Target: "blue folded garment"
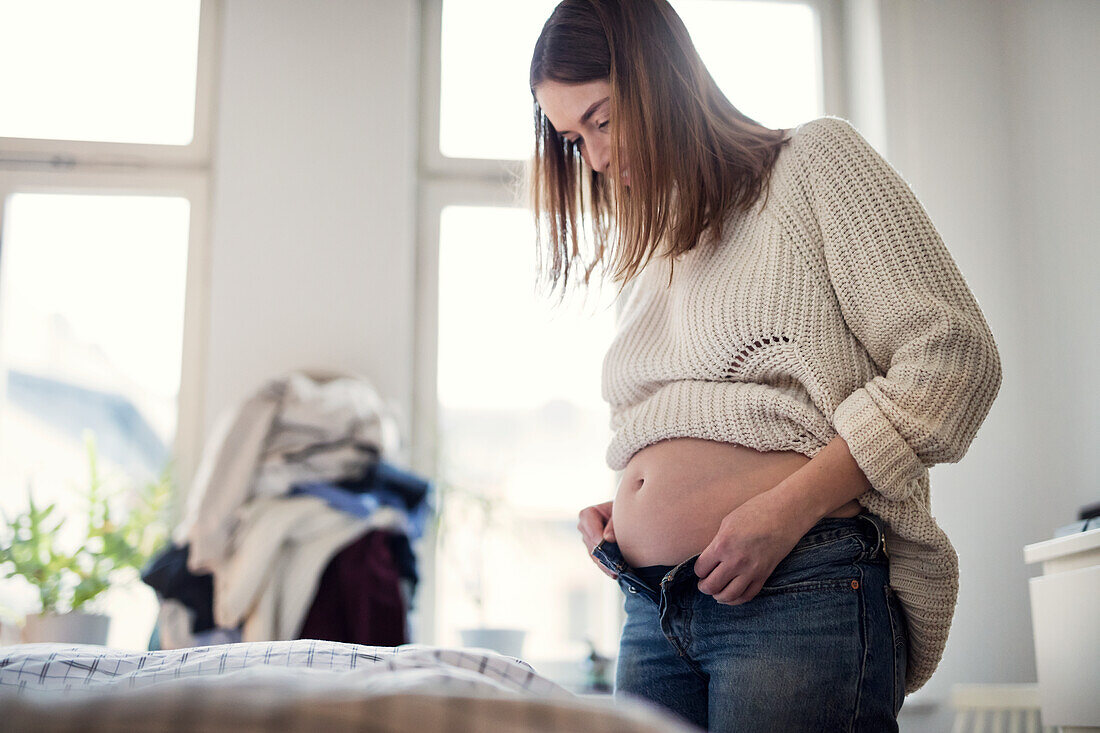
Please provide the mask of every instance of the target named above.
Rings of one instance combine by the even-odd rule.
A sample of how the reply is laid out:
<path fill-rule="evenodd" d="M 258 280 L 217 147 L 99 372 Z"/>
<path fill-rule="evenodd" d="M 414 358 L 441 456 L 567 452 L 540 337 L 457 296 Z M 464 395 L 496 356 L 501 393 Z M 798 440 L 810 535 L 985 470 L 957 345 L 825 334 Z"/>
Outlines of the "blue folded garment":
<path fill-rule="evenodd" d="M 367 518 L 381 506 L 390 506 L 405 514 L 408 520 L 409 530 L 408 535 L 410 540 L 419 539 L 423 534 L 429 510 L 427 503 L 422 501 L 410 511 L 405 497 L 400 493 L 382 486 L 377 486 L 364 493 L 349 490 L 330 482 L 310 482 L 293 485 L 290 494 L 309 494 L 323 499 L 332 507 L 358 517 Z"/>
<path fill-rule="evenodd" d="M 381 502 L 373 494 L 359 493 L 354 493 L 328 482 L 312 482 L 294 485 L 289 494 L 306 494 L 316 496 L 324 500 L 332 507 L 353 515 L 364 518 L 368 517 L 379 507 Z"/>

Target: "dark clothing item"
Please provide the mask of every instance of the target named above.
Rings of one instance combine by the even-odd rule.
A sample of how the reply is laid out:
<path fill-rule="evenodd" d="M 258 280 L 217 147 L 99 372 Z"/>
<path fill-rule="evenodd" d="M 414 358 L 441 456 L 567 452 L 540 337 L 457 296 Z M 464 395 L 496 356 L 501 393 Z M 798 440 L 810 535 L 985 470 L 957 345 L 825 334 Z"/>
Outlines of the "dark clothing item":
<path fill-rule="evenodd" d="M 408 519 L 408 533 L 392 531 L 387 533 L 387 543 L 400 577 L 407 581 L 410 597 L 418 584 L 417 560 L 410 543 L 423 535 L 426 523 L 433 510 L 429 498 L 431 483 L 384 460 L 378 460 L 369 464 L 356 476 L 334 481 L 304 482 L 291 487 L 291 494 L 310 494 L 322 498 L 331 506 L 356 516 L 368 517 L 381 506 L 388 506 L 404 513 Z"/>
<path fill-rule="evenodd" d="M 389 531 L 380 529 L 371 531 L 343 549 L 332 559 L 322 575 L 317 593 L 299 634 L 299 638 L 337 641 L 382 646 L 396 646 L 407 642 L 405 605 L 399 586 L 400 576 L 389 547 Z"/>
<path fill-rule="evenodd" d="M 316 496 L 326 501 L 329 505 L 346 513 L 365 518 L 374 513 L 386 501 L 379 501 L 378 497 L 382 490 L 374 490 L 369 495 L 352 492 L 333 483 L 318 482 L 295 485 L 291 491 L 291 495 L 306 494 Z M 401 577 L 409 580 L 414 590 L 418 579 L 416 568 L 416 558 L 412 550 L 409 538 L 404 532 L 390 531 L 388 535 L 388 545 Z M 403 505 L 397 509 L 406 510 Z"/>
<path fill-rule="evenodd" d="M 192 633 L 203 632 L 214 628 L 213 610 L 213 578 L 211 574 L 193 575 L 187 566 L 189 545 L 171 546 L 152 558 L 141 573 L 141 579 L 163 598 L 177 600 L 193 613 Z"/>
<path fill-rule="evenodd" d="M 676 566 L 666 565 L 653 565 L 635 568 L 636 573 L 650 588 L 659 589 L 661 580 Z"/>
<path fill-rule="evenodd" d="M 363 469 L 359 476 L 337 481 L 337 484 L 349 490 L 362 493 L 371 491 L 375 488 L 389 488 L 402 496 L 408 509 L 413 509 L 425 499 L 430 489 L 430 482 L 411 472 L 403 470 L 384 460 L 378 460 Z"/>
<path fill-rule="evenodd" d="M 405 533 L 391 532 L 388 535 L 388 546 L 400 576 L 411 581 L 411 590 L 415 591 L 418 580 L 418 574 L 416 568 L 416 557 L 412 550 L 409 538 Z"/>

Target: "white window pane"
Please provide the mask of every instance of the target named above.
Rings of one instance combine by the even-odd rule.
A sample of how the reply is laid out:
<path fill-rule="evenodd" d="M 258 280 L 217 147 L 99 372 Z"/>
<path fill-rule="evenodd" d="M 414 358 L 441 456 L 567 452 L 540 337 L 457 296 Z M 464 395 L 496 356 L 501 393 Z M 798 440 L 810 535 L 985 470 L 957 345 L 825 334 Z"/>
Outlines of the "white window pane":
<path fill-rule="evenodd" d="M 187 145 L 193 138 L 200 0 L 95 0 L 0 0 L 0 137 L 14 137 Z"/>
<path fill-rule="evenodd" d="M 763 125 L 774 128 L 792 127 L 823 114 L 820 32 L 816 12 L 808 5 L 796 3 L 736 0 L 671 0 L 671 4 L 684 22 L 701 57 L 720 88 L 734 106 Z"/>
<path fill-rule="evenodd" d="M 75 492 L 88 489 L 89 466 L 83 435 L 89 430 L 95 438 L 99 472 L 110 492 L 159 475 L 169 459 L 176 430 L 190 205 L 186 199 L 174 197 L 16 193 L 5 201 L 0 275 L 0 507 L 9 512 L 23 510 L 29 483 L 38 504 L 56 503 L 67 520 L 65 540 L 79 537 L 83 525 L 82 504 Z M 105 609 L 113 616 L 109 642 L 131 648 L 144 648 L 155 617 L 155 599 L 147 592 L 142 596 L 113 594 L 125 600 Z M 32 599 L 13 580 L 0 584 L 0 607 L 33 612 Z"/>
<path fill-rule="evenodd" d="M 473 482 L 483 473 L 490 484 L 505 480 L 508 499 L 518 505 L 550 512 L 568 512 L 574 504 L 593 498 L 591 481 L 610 480 L 600 442 L 611 437 L 608 408 L 600 393 L 602 361 L 614 329 L 613 286 L 605 285 L 602 297 L 595 289 L 584 303 L 573 297 L 559 307 L 534 289 L 535 257 L 533 220 L 529 210 L 516 208 L 450 206 L 442 211 L 439 263 L 438 394 L 443 419 L 470 419 L 483 427 L 476 429 L 448 431 L 444 434 Z"/>
<path fill-rule="evenodd" d="M 613 286 L 592 291 L 585 302 L 573 296 L 560 306 L 534 287 L 535 252 L 532 213 L 522 209 L 454 206 L 443 209 L 440 234 L 438 363 L 440 482 L 498 504 L 487 529 L 476 502 L 446 503 L 442 511 L 444 542 L 439 556 L 440 642 L 462 644 L 458 629 L 481 624 L 525 627 L 530 631 L 523 652 L 527 659 L 582 658 L 586 652 L 585 635 L 595 640 L 603 653 L 614 653 L 617 642 L 619 589 L 588 558 L 575 522 L 581 508 L 613 498 L 614 476 L 603 459 L 610 436 L 607 407 L 599 394 L 602 361 L 614 329 Z M 480 613 L 474 599 L 479 586 L 485 601 Z"/>
<path fill-rule="evenodd" d="M 448 157 L 527 159 L 534 151 L 532 103 L 528 85 L 529 67 L 535 41 L 556 3 L 539 0 L 444 0 L 442 21 L 440 151 Z M 790 127 L 822 114 L 819 26 L 815 11 L 806 4 L 783 2 L 754 2 L 743 0 L 673 0 L 672 5 L 683 20 L 704 62 L 732 104 L 768 127 Z"/>
<path fill-rule="evenodd" d="M 529 88 L 529 69 L 534 45 L 545 22 L 559 0 L 444 0 L 442 12 L 440 130 L 440 151 L 446 156 L 475 158 L 526 159 L 534 153 L 533 101 Z"/>

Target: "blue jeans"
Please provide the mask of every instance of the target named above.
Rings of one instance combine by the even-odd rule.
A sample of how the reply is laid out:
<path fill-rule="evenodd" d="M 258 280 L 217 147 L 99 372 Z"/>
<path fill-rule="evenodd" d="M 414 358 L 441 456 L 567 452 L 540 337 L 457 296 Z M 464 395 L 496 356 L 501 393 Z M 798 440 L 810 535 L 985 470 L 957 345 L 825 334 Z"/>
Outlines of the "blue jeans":
<path fill-rule="evenodd" d="M 725 606 L 698 589 L 694 566 L 698 554 L 674 566 L 649 566 L 635 569 L 626 564 L 616 543 L 604 540 L 594 548 L 593 555 L 617 575 L 627 617 L 621 636 L 614 696 L 637 696 L 661 705 L 701 728 L 712 731 L 814 731 L 898 731 L 897 714 L 903 702 L 908 640 L 905 616 L 888 582 L 888 565 L 882 519 L 866 512 L 851 518 L 823 518 L 784 556 L 755 597 L 746 603 Z"/>

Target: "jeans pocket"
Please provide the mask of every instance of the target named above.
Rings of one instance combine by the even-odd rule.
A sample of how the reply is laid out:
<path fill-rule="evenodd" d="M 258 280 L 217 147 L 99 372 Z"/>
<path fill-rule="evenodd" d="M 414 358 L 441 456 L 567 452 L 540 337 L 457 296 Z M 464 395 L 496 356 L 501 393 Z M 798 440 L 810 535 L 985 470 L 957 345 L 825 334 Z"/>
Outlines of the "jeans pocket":
<path fill-rule="evenodd" d="M 896 717 L 903 704 L 905 695 L 905 681 L 908 652 L 908 644 L 907 623 L 904 616 L 904 612 L 893 588 L 888 583 L 883 586 L 893 640 L 893 668 L 894 712 Z"/>
<path fill-rule="evenodd" d="M 861 537 L 851 534 L 797 546 L 779 562 L 761 588 L 760 593 L 788 590 L 809 589 L 847 584 L 852 580 L 861 577 L 856 564 L 865 551 L 866 541 Z"/>

